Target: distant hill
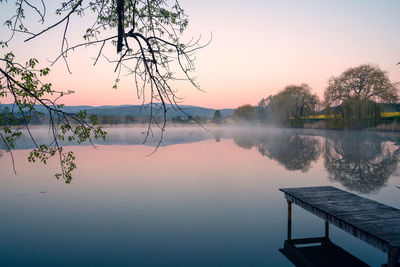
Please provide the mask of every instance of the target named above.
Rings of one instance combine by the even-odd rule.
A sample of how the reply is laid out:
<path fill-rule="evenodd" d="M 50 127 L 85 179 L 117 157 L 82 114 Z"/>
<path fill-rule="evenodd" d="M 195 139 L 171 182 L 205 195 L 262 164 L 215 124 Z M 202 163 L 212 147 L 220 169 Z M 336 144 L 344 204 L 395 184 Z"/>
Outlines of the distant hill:
<path fill-rule="evenodd" d="M 107 105 L 105 106 L 100 106 L 96 107 L 92 106 L 67 106 L 63 107 L 63 111 L 71 113 L 76 113 L 81 110 L 87 110 L 88 114 L 94 114 L 100 116 L 106 115 L 111 116 L 125 116 L 130 115 L 134 117 L 147 117 L 150 113 L 150 106 L 148 105 L 140 106 L 142 105 Z M 180 107 L 184 112 L 193 117 L 198 116 L 206 117 L 210 118 L 213 116 L 216 109 L 206 108 L 197 106 L 187 105 L 180 105 Z M 168 111 L 167 115 L 168 118 L 180 117 L 188 117 L 181 110 L 175 109 L 169 103 L 167 106 Z M 234 109 L 220 109 L 222 117 L 228 117 L 232 116 Z M 12 104 L 0 104 L 0 112 L 7 107 L 12 110 Z M 46 111 L 42 106 L 37 106 L 37 110 L 42 111 Z M 162 112 L 158 115 L 163 116 Z"/>

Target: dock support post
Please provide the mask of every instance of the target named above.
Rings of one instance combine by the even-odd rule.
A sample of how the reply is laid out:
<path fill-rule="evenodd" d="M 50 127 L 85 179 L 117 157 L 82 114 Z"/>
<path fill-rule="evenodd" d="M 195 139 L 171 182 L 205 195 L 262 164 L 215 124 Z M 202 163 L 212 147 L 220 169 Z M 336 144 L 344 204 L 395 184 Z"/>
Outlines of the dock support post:
<path fill-rule="evenodd" d="M 291 220 L 292 214 L 292 201 L 291 203 L 288 199 L 287 204 L 288 202 L 288 218 L 287 235 L 287 239 L 290 240 L 291 240 L 291 229 L 292 231 L 291 227 L 292 219 Z"/>
<path fill-rule="evenodd" d="M 400 248 L 398 247 L 389 246 L 388 253 L 388 262 L 387 266 L 390 267 L 396 267 L 400 266 L 399 261 Z"/>
<path fill-rule="evenodd" d="M 325 221 L 325 237 L 328 238 L 329 236 L 329 225 L 328 221 Z"/>

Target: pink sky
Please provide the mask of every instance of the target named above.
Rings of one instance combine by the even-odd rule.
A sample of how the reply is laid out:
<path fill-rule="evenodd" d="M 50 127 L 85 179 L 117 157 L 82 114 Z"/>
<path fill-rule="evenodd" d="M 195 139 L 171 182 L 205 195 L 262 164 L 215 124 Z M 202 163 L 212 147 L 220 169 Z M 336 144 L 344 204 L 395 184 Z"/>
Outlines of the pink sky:
<path fill-rule="evenodd" d="M 178 85 L 178 95 L 185 99 L 182 104 L 203 106 L 213 108 L 234 108 L 244 104 L 256 105 L 261 98 L 276 93 L 287 85 L 292 84 L 308 83 L 321 98 L 330 76 L 339 74 L 349 67 L 367 63 L 376 64 L 388 72 L 392 81 L 400 81 L 400 66 L 396 65 L 400 58 L 400 36 L 398 32 L 400 25 L 399 13 L 400 9 L 400 2 L 394 0 L 382 1 L 368 1 L 364 0 L 352 1 L 266 1 L 250 0 L 245 2 L 241 1 L 181 0 L 181 4 L 189 15 L 190 25 L 185 37 L 201 35 L 205 43 L 212 32 L 213 42 L 197 54 L 196 75 L 204 92 L 199 91 L 189 85 Z M 137 99 L 132 77 L 124 77 L 117 90 L 112 89 L 114 79 L 113 66 L 104 61 L 94 68 L 92 58 L 96 56 L 96 50 L 82 49 L 70 54 L 69 59 L 73 74 L 69 75 L 62 60 L 52 70 L 51 80 L 58 90 L 74 90 L 76 94 L 63 98 L 66 105 L 105 105 L 138 104 L 142 101 Z M 18 55 L 36 55 L 44 64 L 47 59 L 53 59 L 59 50 L 61 38 L 60 31 L 56 31 L 26 44 L 17 44 L 20 39 L 16 39 L 13 47 Z M 11 14 L 9 9 L 1 9 L 0 18 L 5 18 Z M 71 26 L 79 28 L 79 22 Z M 77 31 L 78 36 L 83 35 Z"/>

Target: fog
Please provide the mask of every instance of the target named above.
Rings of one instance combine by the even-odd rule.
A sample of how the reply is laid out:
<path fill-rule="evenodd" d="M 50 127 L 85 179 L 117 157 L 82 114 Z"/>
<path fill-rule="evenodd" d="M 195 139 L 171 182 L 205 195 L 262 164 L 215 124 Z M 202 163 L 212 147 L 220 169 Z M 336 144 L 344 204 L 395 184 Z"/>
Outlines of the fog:
<path fill-rule="evenodd" d="M 397 175 L 398 171 L 400 148 L 400 135 L 396 133 L 377 132 L 304 129 L 297 129 L 251 126 L 247 125 L 235 126 L 209 126 L 205 127 L 195 126 L 171 126 L 165 129 L 162 137 L 160 129 L 154 128 L 148 133 L 146 127 L 120 125 L 104 128 L 107 133 L 106 140 L 93 140 L 93 146 L 101 150 L 105 146 L 128 146 L 145 145 L 149 147 L 148 152 L 142 152 L 144 157 L 157 151 L 162 151 L 166 147 L 178 144 L 200 143 L 207 140 L 213 141 L 216 145 L 223 140 L 229 140 L 235 145 L 245 150 L 255 150 L 262 156 L 274 161 L 288 171 L 298 171 L 306 173 L 321 159 L 329 180 L 333 182 L 338 182 L 350 190 L 368 194 L 375 192 L 385 186 L 390 176 Z M 49 130 L 43 127 L 33 127 L 30 132 L 38 144 L 49 144 L 51 140 Z M 35 145 L 26 133 L 16 143 L 15 150 L 33 149 Z M 92 146 L 90 141 L 82 144 L 61 142 L 60 145 L 69 145 L 68 149 L 73 151 L 75 146 Z M 4 144 L 0 144 L 0 157 L 4 157 L 7 153 Z"/>
<path fill-rule="evenodd" d="M 356 143 L 362 140 L 381 142 L 390 142 L 397 145 L 400 140 L 400 134 L 395 132 L 350 131 L 334 130 L 312 129 L 295 129 L 287 128 L 267 127 L 252 125 L 220 126 L 216 125 L 194 126 L 171 125 L 165 128 L 163 135 L 160 129 L 154 126 L 148 131 L 147 125 L 113 125 L 102 127 L 107 133 L 106 139 L 92 139 L 93 144 L 98 145 L 129 145 L 166 146 L 178 144 L 201 142 L 201 141 L 213 139 L 217 142 L 223 139 L 233 139 L 238 146 L 245 148 L 250 148 L 255 146 L 259 143 L 270 143 L 275 146 L 284 145 L 286 141 L 294 136 L 298 136 L 310 138 L 316 138 L 320 144 L 323 138 L 337 141 L 344 139 L 351 143 L 351 139 Z M 51 140 L 51 133 L 48 127 L 40 126 L 30 127 L 30 131 L 37 144 L 50 144 Z M 23 134 L 16 142 L 15 149 L 31 149 L 35 147 L 32 140 L 24 129 Z M 69 142 L 64 141 L 59 143 L 64 146 L 89 146 L 93 145 L 89 141 L 79 144 L 75 141 Z M 0 149 L 6 150 L 4 143 L 0 142 Z"/>

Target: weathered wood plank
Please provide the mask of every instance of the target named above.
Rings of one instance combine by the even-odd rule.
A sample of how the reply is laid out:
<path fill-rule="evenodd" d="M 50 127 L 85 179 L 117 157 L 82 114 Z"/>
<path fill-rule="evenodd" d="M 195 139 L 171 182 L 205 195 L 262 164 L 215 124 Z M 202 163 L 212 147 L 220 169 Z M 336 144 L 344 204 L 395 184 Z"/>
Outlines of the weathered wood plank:
<path fill-rule="evenodd" d="M 289 195 L 285 195 L 286 199 L 299 206 L 310 212 L 324 220 L 338 227 L 343 230 L 364 241 L 385 252 L 389 251 L 388 250 L 388 243 L 364 231 L 361 231 L 356 227 L 349 223 L 348 223 L 340 218 L 333 216 L 318 208 L 317 208 Z"/>
<path fill-rule="evenodd" d="M 356 195 L 330 186 L 324 186 L 320 187 L 286 188 L 280 189 L 284 193 L 286 199 L 305 209 L 326 221 L 336 226 L 385 252 L 389 252 L 389 247 L 400 247 L 400 210 L 394 208 Z"/>

